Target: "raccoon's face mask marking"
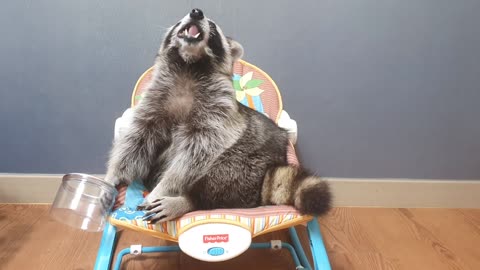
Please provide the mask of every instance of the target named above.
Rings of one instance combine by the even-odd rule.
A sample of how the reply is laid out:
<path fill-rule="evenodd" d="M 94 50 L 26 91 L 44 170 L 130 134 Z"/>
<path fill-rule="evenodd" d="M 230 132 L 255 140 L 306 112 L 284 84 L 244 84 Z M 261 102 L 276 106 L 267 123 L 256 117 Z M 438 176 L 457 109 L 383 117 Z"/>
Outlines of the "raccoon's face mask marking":
<path fill-rule="evenodd" d="M 170 28 L 160 49 L 160 54 L 165 53 L 173 53 L 177 56 L 180 56 L 188 65 L 205 59 L 215 59 L 217 64 L 224 64 L 229 67 L 236 60 L 242 56 L 243 52 L 242 46 L 237 42 L 229 38 L 225 37 L 221 29 L 211 20 L 204 16 L 203 12 L 198 9 L 193 9 L 190 13 L 185 16 L 182 20 Z"/>

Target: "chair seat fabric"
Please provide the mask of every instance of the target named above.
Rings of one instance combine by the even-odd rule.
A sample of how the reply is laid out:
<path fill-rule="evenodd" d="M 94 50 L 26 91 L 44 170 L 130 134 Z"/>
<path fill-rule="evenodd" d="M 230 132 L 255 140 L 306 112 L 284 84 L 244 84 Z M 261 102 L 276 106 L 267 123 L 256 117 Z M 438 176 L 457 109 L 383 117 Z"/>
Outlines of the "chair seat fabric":
<path fill-rule="evenodd" d="M 128 186 L 126 193 L 124 205 L 113 212 L 110 217 L 110 222 L 115 226 L 133 230 L 148 234 L 152 236 L 172 241 L 177 241 L 180 234 L 190 228 L 201 224 L 214 223 L 225 223 L 239 226 L 251 231 L 252 238 L 265 233 L 283 229 L 310 221 L 313 217 L 301 215 L 297 210 L 290 206 L 265 206 L 247 209 L 220 209 L 204 211 L 197 211 L 191 212 L 175 220 L 154 224 L 141 220 L 146 212 L 136 210 L 137 206 L 142 202 L 147 193 L 143 185 L 136 181 Z"/>

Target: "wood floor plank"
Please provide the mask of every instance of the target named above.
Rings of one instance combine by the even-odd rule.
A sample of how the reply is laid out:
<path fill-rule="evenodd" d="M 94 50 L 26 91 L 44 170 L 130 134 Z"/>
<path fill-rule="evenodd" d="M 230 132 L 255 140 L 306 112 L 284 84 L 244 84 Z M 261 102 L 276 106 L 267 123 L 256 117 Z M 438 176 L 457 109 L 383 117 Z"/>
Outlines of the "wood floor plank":
<path fill-rule="evenodd" d="M 15 260 L 21 254 L 21 250 L 27 245 L 31 239 L 31 235 L 34 230 L 34 224 L 46 214 L 47 208 L 43 206 L 29 205 L 0 205 L 0 260 L 2 263 L 0 267 L 7 267 L 10 262 Z"/>
<path fill-rule="evenodd" d="M 356 218 L 352 214 L 353 208 L 334 208 L 326 217 L 322 218 L 320 224 L 323 224 L 322 234 L 329 239 L 327 247 L 333 251 L 344 253 L 352 253 L 360 251 L 368 251 L 375 250 L 375 246 L 374 244 L 358 222 Z"/>
<path fill-rule="evenodd" d="M 375 251 L 381 254 L 382 261 L 395 269 L 430 269 L 443 270 L 452 269 L 449 265 L 441 261 L 440 257 L 430 243 L 417 236 L 425 232 L 418 232 L 418 229 L 412 221 L 404 217 L 402 213 L 403 209 L 384 209 L 380 208 L 374 209 L 356 208 L 351 214 L 358 220 L 362 227 L 372 240 L 377 246 Z M 370 269 L 382 269 L 381 265 L 375 265 L 369 264 Z M 360 256 L 360 262 L 356 265 L 363 265 L 363 260 Z"/>
<path fill-rule="evenodd" d="M 6 265 L 7 269 L 53 269 L 92 269 L 100 237 L 99 234 L 88 233 L 70 228 L 51 220 L 48 214 L 48 206 L 40 206 L 35 209 L 43 213 L 40 218 L 30 224 L 31 225 L 21 240 L 13 239 L 13 241 L 19 241 L 18 247 L 15 252 Z"/>
<path fill-rule="evenodd" d="M 410 211 L 413 215 L 413 219 L 431 232 L 431 238 L 435 238 L 432 243 L 438 251 L 449 260 L 456 261 L 460 269 L 480 269 L 480 249 L 478 245 L 480 242 L 480 235 L 477 228 L 470 223 L 461 211 L 454 209 L 428 210 L 427 209 L 411 209 Z"/>
<path fill-rule="evenodd" d="M 465 217 L 465 221 L 473 227 L 473 229 L 477 231 L 477 234 L 480 234 L 480 209 L 458 209 L 458 211 L 462 213 Z"/>
<path fill-rule="evenodd" d="M 331 213 L 319 220 L 333 270 L 409 270 L 414 269 L 431 270 L 449 270 L 453 269 L 472 270 L 480 268 L 480 209 L 393 209 L 371 208 L 335 208 Z M 24 269 L 67 270 L 93 269 L 101 233 L 88 233 L 65 226 L 49 219 L 47 205 L 0 205 L 0 269 L 11 270 Z M 215 269 L 260 269 L 291 270 L 295 267 L 287 251 L 250 250 L 235 259 L 220 263 L 211 263 L 201 262 L 181 253 L 159 254 L 143 254 L 138 256 L 126 255 L 121 269 L 135 270 L 144 269 Z M 165 241 L 130 231 L 121 231 L 118 237 L 118 243 L 116 252 L 131 245 L 140 243 L 145 246 L 167 245 Z M 287 230 L 259 237 L 256 241 L 269 241 L 273 239 L 289 240 Z M 304 246 L 308 249 L 308 240 L 306 230 L 303 226 L 298 226 L 297 230 Z"/>

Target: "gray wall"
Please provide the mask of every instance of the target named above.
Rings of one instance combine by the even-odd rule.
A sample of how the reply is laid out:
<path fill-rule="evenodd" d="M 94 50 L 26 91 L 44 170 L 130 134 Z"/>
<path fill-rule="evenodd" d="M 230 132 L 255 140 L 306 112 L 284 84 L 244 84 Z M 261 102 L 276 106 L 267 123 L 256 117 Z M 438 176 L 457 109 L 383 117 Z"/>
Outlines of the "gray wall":
<path fill-rule="evenodd" d="M 165 27 L 174 23 L 193 7 L 199 7 L 220 24 L 226 33 L 238 39 L 246 47 L 245 59 L 258 65 L 271 74 L 281 88 L 287 109 L 300 125 L 299 152 L 305 165 L 325 176 L 344 177 L 386 177 L 480 179 L 480 15 L 480 1 L 451 1 L 447 0 L 393 1 L 315 1 L 180 1 L 100 1 L 30 1 L 3 1 L 0 10 L 0 172 L 37 173 L 62 173 L 73 172 L 102 173 L 112 137 L 114 120 L 129 104 L 131 90 L 138 76 L 151 64 Z"/>

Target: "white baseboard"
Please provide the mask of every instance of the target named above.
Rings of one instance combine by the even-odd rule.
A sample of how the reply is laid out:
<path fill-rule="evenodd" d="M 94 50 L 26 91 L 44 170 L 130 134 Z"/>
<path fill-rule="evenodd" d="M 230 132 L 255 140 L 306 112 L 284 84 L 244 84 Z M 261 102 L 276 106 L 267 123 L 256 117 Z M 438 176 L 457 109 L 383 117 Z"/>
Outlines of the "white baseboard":
<path fill-rule="evenodd" d="M 62 180 L 63 175 L 59 174 L 10 174 L 0 173 L 0 203 L 52 203 Z"/>
<path fill-rule="evenodd" d="M 455 208 L 480 208 L 480 180 L 437 180 L 415 179 L 365 179 L 343 178 L 325 178 L 330 182 L 334 198 L 334 206 L 368 207 L 415 207 L 419 208 L 428 207 Z M 0 174 L 0 203 L 52 203 L 63 175 L 19 174 Z"/>
<path fill-rule="evenodd" d="M 372 207 L 403 208 L 480 208 L 480 180 L 439 180 L 417 179 L 373 179 L 329 178 L 333 195 L 335 196 L 334 203 L 337 206 Z"/>

